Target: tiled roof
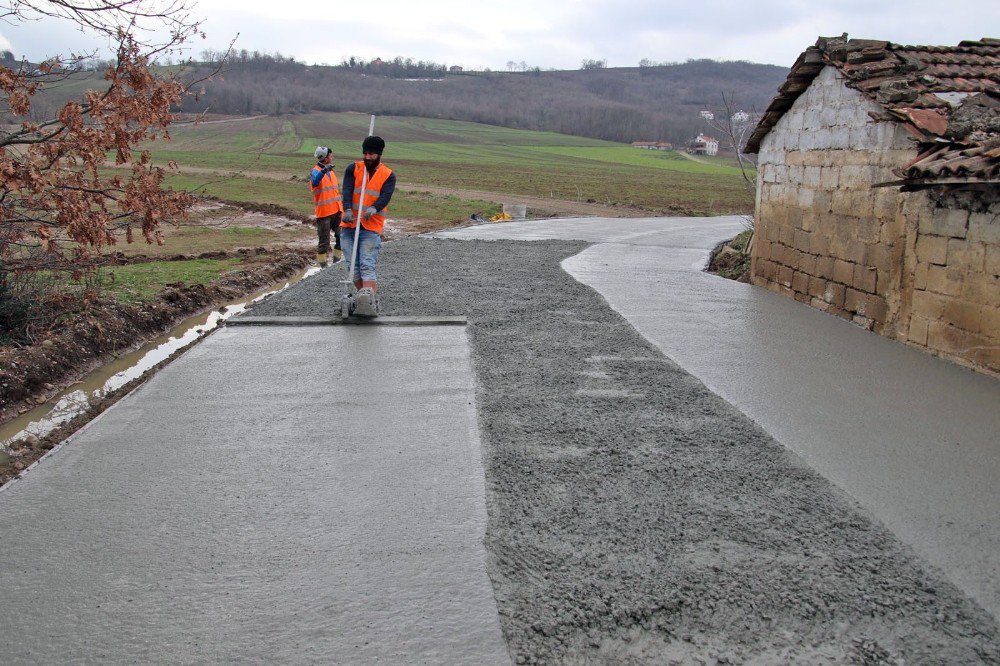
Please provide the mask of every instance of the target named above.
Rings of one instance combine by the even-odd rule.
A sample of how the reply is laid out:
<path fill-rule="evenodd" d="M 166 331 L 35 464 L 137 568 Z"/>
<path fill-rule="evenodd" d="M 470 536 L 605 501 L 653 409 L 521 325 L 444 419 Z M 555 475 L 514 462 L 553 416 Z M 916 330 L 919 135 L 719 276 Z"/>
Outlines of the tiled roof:
<path fill-rule="evenodd" d="M 903 123 L 917 139 L 919 157 L 896 174 L 916 185 L 926 182 L 944 183 L 942 179 L 995 180 L 1000 172 L 1000 152 L 996 143 L 1000 138 L 1000 39 L 965 40 L 957 46 L 909 46 L 874 40 L 849 39 L 845 37 L 822 38 L 801 54 L 748 141 L 747 152 L 758 152 L 761 141 L 825 66 L 835 66 L 844 75 L 846 85 L 860 92 L 885 109 L 879 120 L 891 120 Z"/>

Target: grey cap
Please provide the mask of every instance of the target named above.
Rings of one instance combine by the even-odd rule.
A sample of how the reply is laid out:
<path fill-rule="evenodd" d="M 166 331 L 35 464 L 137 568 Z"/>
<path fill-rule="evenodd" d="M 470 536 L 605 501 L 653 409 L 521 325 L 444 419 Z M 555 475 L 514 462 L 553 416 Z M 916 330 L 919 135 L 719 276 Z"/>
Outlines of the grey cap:
<path fill-rule="evenodd" d="M 317 146 L 314 152 L 314 156 L 318 159 L 324 159 L 333 152 L 328 147 L 322 146 Z"/>

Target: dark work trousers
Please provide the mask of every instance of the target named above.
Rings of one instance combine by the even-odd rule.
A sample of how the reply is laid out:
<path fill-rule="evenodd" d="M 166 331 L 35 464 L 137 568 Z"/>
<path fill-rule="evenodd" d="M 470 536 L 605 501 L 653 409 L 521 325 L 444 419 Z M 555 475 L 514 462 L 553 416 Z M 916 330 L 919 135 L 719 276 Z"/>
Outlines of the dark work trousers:
<path fill-rule="evenodd" d="M 318 238 L 317 254 L 327 254 L 330 250 L 330 240 L 331 228 L 334 230 L 335 242 L 334 247 L 340 250 L 340 232 L 339 227 L 343 213 L 339 212 L 333 215 L 316 219 Z"/>

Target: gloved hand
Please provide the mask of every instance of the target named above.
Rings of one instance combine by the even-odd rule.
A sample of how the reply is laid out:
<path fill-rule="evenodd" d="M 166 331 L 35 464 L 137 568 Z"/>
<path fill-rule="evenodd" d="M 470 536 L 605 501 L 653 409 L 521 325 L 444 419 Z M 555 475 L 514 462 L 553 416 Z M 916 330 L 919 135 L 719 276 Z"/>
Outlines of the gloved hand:
<path fill-rule="evenodd" d="M 377 209 L 374 206 L 370 206 L 365 209 L 364 214 L 364 219 L 369 219 L 378 213 Z"/>
<path fill-rule="evenodd" d="M 343 215 L 343 221 L 348 222 L 352 222 L 354 218 L 354 213 L 352 209 L 349 208 L 344 210 Z"/>

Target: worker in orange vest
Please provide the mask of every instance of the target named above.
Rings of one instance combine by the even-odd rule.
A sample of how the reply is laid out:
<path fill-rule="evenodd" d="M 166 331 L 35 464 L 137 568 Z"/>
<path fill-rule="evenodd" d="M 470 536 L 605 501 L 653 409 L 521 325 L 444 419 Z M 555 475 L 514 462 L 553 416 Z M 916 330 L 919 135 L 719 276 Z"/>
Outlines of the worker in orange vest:
<path fill-rule="evenodd" d="M 339 227 L 342 217 L 343 205 L 334 168 L 332 151 L 328 147 L 320 146 L 313 152 L 318 162 L 311 171 L 310 184 L 314 199 L 316 223 L 318 236 L 317 259 L 321 266 L 325 266 L 330 252 L 330 236 L 332 228 L 335 236 L 334 257 L 337 258 L 336 253 L 341 250 Z"/>
<path fill-rule="evenodd" d="M 377 136 L 369 136 L 362 143 L 363 159 L 347 167 L 343 180 L 343 189 L 346 205 L 341 224 L 341 243 L 349 268 L 353 254 L 356 218 L 360 219 L 362 227 L 358 231 L 358 254 L 352 280 L 357 290 L 354 313 L 359 316 L 376 316 L 378 311 L 376 266 L 388 205 L 395 190 L 396 178 L 391 169 L 380 162 L 386 141 Z M 360 192 L 364 176 L 367 170 L 367 181 L 364 192 Z"/>

